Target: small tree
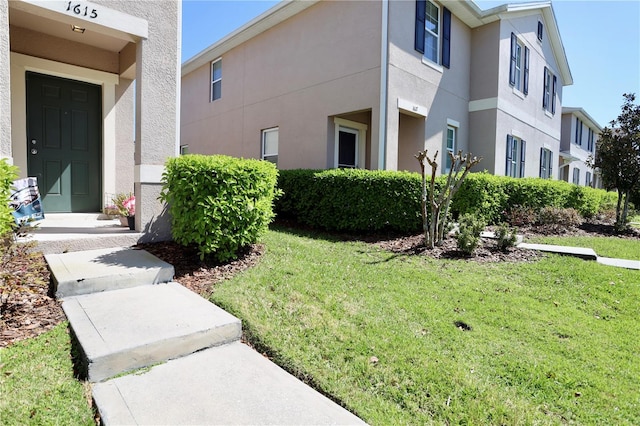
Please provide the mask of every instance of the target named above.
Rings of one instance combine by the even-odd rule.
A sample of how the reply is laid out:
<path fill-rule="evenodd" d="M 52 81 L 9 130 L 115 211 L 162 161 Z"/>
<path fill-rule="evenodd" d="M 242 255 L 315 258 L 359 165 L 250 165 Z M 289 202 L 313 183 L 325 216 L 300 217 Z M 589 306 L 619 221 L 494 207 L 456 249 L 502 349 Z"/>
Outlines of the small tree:
<path fill-rule="evenodd" d="M 596 156 L 591 155 L 586 163 L 591 167 L 599 169 L 605 188 L 609 190 L 616 189 L 618 193 L 615 228 L 622 231 L 627 225 L 628 206 L 631 194 L 635 191 L 640 190 L 640 105 L 634 104 L 636 94 L 623 94 L 625 99 L 621 114 L 603 130 L 597 142 Z"/>
<path fill-rule="evenodd" d="M 431 248 L 442 243 L 446 227 L 450 204 L 453 197 L 459 189 L 470 170 L 481 161 L 481 158 L 474 157 L 469 153 L 463 157 L 461 149 L 456 155 L 448 151 L 451 161 L 451 167 L 445 184 L 436 195 L 435 181 L 438 166 L 437 162 L 438 150 L 431 160 L 427 155 L 427 149 L 415 155 L 420 164 L 422 179 L 422 198 L 421 209 L 423 221 L 423 230 L 427 247 Z M 429 189 L 427 192 L 426 175 L 426 163 L 431 167 L 431 175 Z M 427 201 L 429 206 L 427 209 Z"/>

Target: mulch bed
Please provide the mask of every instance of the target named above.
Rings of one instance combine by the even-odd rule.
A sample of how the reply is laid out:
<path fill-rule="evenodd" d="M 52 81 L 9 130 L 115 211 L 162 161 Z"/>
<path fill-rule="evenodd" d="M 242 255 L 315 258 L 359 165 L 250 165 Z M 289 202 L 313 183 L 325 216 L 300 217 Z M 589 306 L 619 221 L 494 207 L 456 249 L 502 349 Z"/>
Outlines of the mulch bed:
<path fill-rule="evenodd" d="M 16 276 L 21 274 L 30 278 L 22 280 L 20 285 L 15 287 L 8 286 L 0 274 L 0 347 L 5 347 L 18 341 L 34 337 L 49 330 L 65 319 L 60 303 L 50 295 L 48 286 L 49 274 L 42 254 L 32 257 L 16 256 L 2 263 L 0 273 Z M 191 290 L 206 297 L 210 294 L 215 284 L 230 278 L 236 274 L 257 264 L 266 249 L 261 243 L 250 247 L 235 261 L 223 264 L 200 260 L 194 248 L 184 247 L 172 242 L 141 244 L 136 248 L 144 249 L 175 266 L 175 280 Z M 390 237 L 373 235 L 358 239 L 400 255 L 421 255 L 439 259 L 462 259 L 472 262 L 532 262 L 544 255 L 531 250 L 512 248 L 505 252 L 497 250 L 494 240 L 484 239 L 481 245 L 471 257 L 457 250 L 455 238 L 447 238 L 442 245 L 431 250 L 424 247 L 423 235 L 401 236 Z M 604 223 L 585 223 L 579 228 L 566 230 L 535 228 L 523 228 L 518 231 L 528 237 L 536 235 L 578 235 L 615 236 L 619 238 L 633 238 L 640 239 L 640 231 L 636 229 L 621 235 L 615 233 L 611 225 Z M 355 239 L 351 236 L 339 235 L 337 239 Z"/>

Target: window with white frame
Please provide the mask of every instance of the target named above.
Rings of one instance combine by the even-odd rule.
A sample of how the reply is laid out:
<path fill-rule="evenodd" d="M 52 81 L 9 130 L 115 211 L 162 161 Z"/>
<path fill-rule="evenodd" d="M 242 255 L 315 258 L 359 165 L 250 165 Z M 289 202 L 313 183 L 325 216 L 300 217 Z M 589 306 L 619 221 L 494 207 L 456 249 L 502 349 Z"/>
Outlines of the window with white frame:
<path fill-rule="evenodd" d="M 457 127 L 452 125 L 448 125 L 446 135 L 446 149 L 444 161 L 444 173 L 448 174 L 452 166 L 452 160 L 450 154 L 456 155 L 457 135 Z"/>
<path fill-rule="evenodd" d="M 186 145 L 181 145 L 180 148 L 180 155 L 185 155 L 189 154 L 189 146 L 188 144 Z"/>
<path fill-rule="evenodd" d="M 526 152 L 526 142 L 520 138 L 511 135 L 507 135 L 506 164 L 506 170 L 505 172 L 506 176 L 517 177 L 524 177 Z"/>
<path fill-rule="evenodd" d="M 552 114 L 555 114 L 556 97 L 557 89 L 557 78 L 546 66 L 544 69 L 543 106 L 544 109 Z"/>
<path fill-rule="evenodd" d="M 272 128 L 263 130 L 262 129 L 261 156 L 262 159 L 273 163 L 277 166 L 278 162 L 278 154 L 279 132 L 279 127 Z"/>
<path fill-rule="evenodd" d="M 551 150 L 545 148 L 541 148 L 540 161 L 540 169 L 539 176 L 542 178 L 552 178 L 552 159 L 553 155 Z"/>
<path fill-rule="evenodd" d="M 517 90 L 527 95 L 528 93 L 529 67 L 529 59 L 530 53 L 528 47 L 524 46 L 523 42 L 518 39 L 513 32 L 511 35 L 511 57 L 509 79 L 509 83 Z"/>
<path fill-rule="evenodd" d="M 436 4 L 430 1 L 426 1 L 425 26 L 425 49 L 424 53 L 425 57 L 433 62 L 438 63 L 439 61 L 439 33 L 440 29 L 439 8 Z"/>
<path fill-rule="evenodd" d="M 592 186 L 592 173 L 587 171 L 585 174 L 585 185 L 588 186 Z"/>
<path fill-rule="evenodd" d="M 222 58 L 216 60 L 211 63 L 211 79 L 210 100 L 214 101 L 221 98 L 222 62 Z"/>
<path fill-rule="evenodd" d="M 588 129 L 587 150 L 590 152 L 594 152 L 594 131 L 590 128 L 588 128 Z"/>
<path fill-rule="evenodd" d="M 334 118 L 335 132 L 335 142 L 334 165 L 338 168 L 359 168 L 364 167 L 365 159 L 365 152 L 366 134 L 368 127 L 366 124 L 355 122 L 337 117 Z"/>
<path fill-rule="evenodd" d="M 537 33 L 537 37 L 538 41 L 542 41 L 543 37 L 544 30 L 543 23 L 540 21 L 538 21 Z"/>
<path fill-rule="evenodd" d="M 441 7 L 429 0 L 416 0 L 415 42 L 415 49 L 423 54 L 424 59 L 447 68 L 450 68 L 451 22 L 451 12 L 445 7 Z"/>
<path fill-rule="evenodd" d="M 577 117 L 576 117 L 575 138 L 575 144 L 582 146 L 583 128 L 583 124 L 581 120 Z"/>
<path fill-rule="evenodd" d="M 573 171 L 573 177 L 572 182 L 577 185 L 579 184 L 580 180 L 580 169 L 578 168 L 574 168 Z"/>

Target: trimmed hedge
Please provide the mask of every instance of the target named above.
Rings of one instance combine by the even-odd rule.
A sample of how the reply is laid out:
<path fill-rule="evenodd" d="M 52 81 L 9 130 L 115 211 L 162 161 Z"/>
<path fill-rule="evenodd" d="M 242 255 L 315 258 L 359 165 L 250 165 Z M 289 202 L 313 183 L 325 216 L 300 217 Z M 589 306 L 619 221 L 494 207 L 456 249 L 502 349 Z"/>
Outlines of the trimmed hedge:
<path fill-rule="evenodd" d="M 6 159 L 1 159 L 0 164 L 0 236 L 2 236 L 14 229 L 15 225 L 15 220 L 12 213 L 13 211 L 9 206 L 9 202 L 12 184 L 17 177 L 17 167 L 9 164 Z"/>
<path fill-rule="evenodd" d="M 163 177 L 163 187 L 160 199 L 168 203 L 171 216 L 173 239 L 183 245 L 196 245 L 201 258 L 210 255 L 221 262 L 237 258 L 241 249 L 256 242 L 267 229 L 274 216 L 272 203 L 277 195 L 276 185 L 278 172 L 273 164 L 266 161 L 236 158 L 220 155 L 211 156 L 197 155 L 187 155 L 168 159 Z"/>
<path fill-rule="evenodd" d="M 415 232 L 421 229 L 420 202 L 421 192 L 419 175 L 406 172 L 374 171 L 354 169 L 312 170 L 281 170 L 278 183 L 283 195 L 276 204 L 276 211 L 280 217 L 292 218 L 305 225 L 322 229 L 336 231 L 359 232 L 393 231 L 400 232 Z"/>
<path fill-rule="evenodd" d="M 421 227 L 420 203 L 421 193 L 421 177 L 418 173 L 345 169 L 337 170 L 298 170 L 280 170 L 278 186 L 285 194 L 276 202 L 276 212 L 281 217 L 294 219 L 303 224 L 327 230 L 364 233 L 386 230 L 406 233 L 419 231 Z M 544 207 L 573 208 L 584 217 L 592 217 L 616 199 L 616 194 L 597 189 L 578 186 L 562 181 L 533 178 L 516 178 L 497 176 L 483 172 L 469 174 L 452 201 L 451 213 L 456 218 L 467 213 L 483 217 L 489 224 L 497 224 L 503 221 L 505 212 L 514 206 L 529 207 L 537 211 Z M 443 184 L 447 177 L 441 176 L 436 179 L 436 188 Z"/>

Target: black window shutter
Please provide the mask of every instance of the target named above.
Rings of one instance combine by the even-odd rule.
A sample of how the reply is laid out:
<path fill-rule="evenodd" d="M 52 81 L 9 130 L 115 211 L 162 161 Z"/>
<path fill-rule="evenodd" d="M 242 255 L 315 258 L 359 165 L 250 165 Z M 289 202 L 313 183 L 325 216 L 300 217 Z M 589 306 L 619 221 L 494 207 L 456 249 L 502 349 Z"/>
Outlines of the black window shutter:
<path fill-rule="evenodd" d="M 546 109 L 547 109 L 548 105 L 547 104 L 546 94 L 546 90 L 548 83 L 548 71 L 547 67 L 544 67 L 544 73 L 543 92 L 543 98 L 542 96 L 543 102 L 543 108 Z"/>
<path fill-rule="evenodd" d="M 505 171 L 506 176 L 511 176 L 512 156 L 512 152 L 513 138 L 511 135 L 507 135 L 507 139 L 506 160 L 506 173 Z"/>
<path fill-rule="evenodd" d="M 540 148 L 540 158 L 539 173 L 539 177 L 544 177 L 543 174 L 544 168 L 545 170 L 546 162 L 544 156 L 544 148 Z"/>
<path fill-rule="evenodd" d="M 415 50 L 423 54 L 424 54 L 425 42 L 425 26 L 426 4 L 426 0 L 416 0 L 416 9 L 415 32 Z"/>
<path fill-rule="evenodd" d="M 538 25 L 537 34 L 538 40 L 542 41 L 543 35 L 543 23 L 540 21 L 538 21 Z"/>
<path fill-rule="evenodd" d="M 557 76 L 554 75 L 553 77 L 552 90 L 551 109 L 552 114 L 555 114 L 555 107 L 556 103 L 555 98 L 556 100 L 557 80 Z"/>
<path fill-rule="evenodd" d="M 521 140 L 521 152 L 519 177 L 524 177 L 525 159 L 526 146 L 526 142 L 523 140 Z"/>
<path fill-rule="evenodd" d="M 525 45 L 524 52 L 524 76 L 523 93 L 528 96 L 529 74 L 529 57 L 530 53 L 528 48 Z"/>
<path fill-rule="evenodd" d="M 516 58 L 517 40 L 517 39 L 514 33 L 511 33 L 511 58 L 510 65 L 509 84 L 513 86 L 515 85 Z"/>
<path fill-rule="evenodd" d="M 451 19 L 451 12 L 447 8 L 443 8 L 443 23 L 442 27 L 443 31 L 442 38 L 442 65 L 447 68 L 450 68 L 450 51 Z"/>

